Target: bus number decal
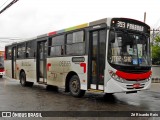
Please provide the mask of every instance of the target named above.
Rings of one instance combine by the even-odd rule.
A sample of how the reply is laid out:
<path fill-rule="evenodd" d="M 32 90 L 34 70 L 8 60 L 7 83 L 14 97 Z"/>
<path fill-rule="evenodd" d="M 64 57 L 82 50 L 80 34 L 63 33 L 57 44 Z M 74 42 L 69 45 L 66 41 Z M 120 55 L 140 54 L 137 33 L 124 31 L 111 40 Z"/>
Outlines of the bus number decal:
<path fill-rule="evenodd" d="M 59 64 L 59 66 L 65 67 L 66 66 L 71 66 L 71 62 L 69 61 L 60 61 Z"/>
<path fill-rule="evenodd" d="M 72 60 L 72 62 L 84 62 L 85 60 L 85 58 L 83 57 L 73 57 Z"/>
<path fill-rule="evenodd" d="M 28 62 L 25 62 L 23 60 L 21 65 L 24 66 L 30 66 L 32 65 Z"/>
<path fill-rule="evenodd" d="M 117 27 L 125 28 L 126 25 L 125 22 L 119 21 L 117 23 Z"/>
<path fill-rule="evenodd" d="M 57 78 L 57 74 L 53 72 L 51 72 L 51 74 L 53 78 Z"/>

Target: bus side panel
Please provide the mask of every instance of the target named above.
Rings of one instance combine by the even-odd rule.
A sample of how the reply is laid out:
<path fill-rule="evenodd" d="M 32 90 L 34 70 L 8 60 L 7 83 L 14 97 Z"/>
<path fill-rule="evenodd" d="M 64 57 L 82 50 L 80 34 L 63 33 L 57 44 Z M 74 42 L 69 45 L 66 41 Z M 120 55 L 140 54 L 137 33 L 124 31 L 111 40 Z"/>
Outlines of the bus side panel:
<path fill-rule="evenodd" d="M 73 71 L 74 72 L 77 74 L 80 80 L 80 85 L 82 90 L 87 90 L 87 77 L 88 63 L 87 65 L 88 61 L 88 57 L 86 56 L 75 56 L 71 57 L 64 57 L 64 59 L 62 60 L 66 61 L 70 61 L 71 64 L 67 65 L 64 65 L 64 73 L 66 73 L 65 76 L 65 80 L 69 72 Z"/>
<path fill-rule="evenodd" d="M 52 85 L 64 87 L 65 83 L 63 77 L 64 75 L 62 63 L 63 58 L 61 57 L 57 57 L 53 58 L 47 58 L 47 83 L 48 85 Z"/>
<path fill-rule="evenodd" d="M 87 60 L 88 60 L 87 56 L 83 57 L 85 56 L 80 57 L 78 56 L 79 57 L 74 56 L 74 57 L 62 57 L 48 58 L 47 61 L 47 65 L 49 65 L 47 69 L 47 84 L 54 85 L 61 87 L 63 87 L 64 89 L 65 83 L 66 78 L 68 74 L 68 73 L 72 71 L 73 72 L 75 72 L 78 76 L 80 80 L 81 88 L 81 89 L 86 90 L 87 90 Z M 75 59 L 75 61 L 79 59 L 79 60 L 82 59 L 85 61 L 73 62 L 73 60 L 72 62 L 73 58 Z"/>
<path fill-rule="evenodd" d="M 17 79 L 19 79 L 20 71 L 23 70 L 24 70 L 24 71 L 26 75 L 26 80 L 32 82 L 36 82 L 36 63 L 35 59 L 25 59 L 21 60 L 17 60 L 16 62 L 16 66 L 17 74 L 16 75 Z"/>
<path fill-rule="evenodd" d="M 4 63 L 5 71 L 5 75 L 8 77 L 12 78 L 12 69 L 11 66 L 12 66 L 11 62 L 12 64 L 11 60 L 5 60 Z"/>

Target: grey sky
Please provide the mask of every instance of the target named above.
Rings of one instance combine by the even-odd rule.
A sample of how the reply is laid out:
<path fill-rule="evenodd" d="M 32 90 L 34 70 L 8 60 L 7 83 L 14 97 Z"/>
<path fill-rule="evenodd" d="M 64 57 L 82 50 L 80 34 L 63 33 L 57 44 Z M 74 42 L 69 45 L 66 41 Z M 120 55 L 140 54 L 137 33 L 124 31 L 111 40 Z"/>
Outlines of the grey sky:
<path fill-rule="evenodd" d="M 9 37 L 28 38 L 47 33 L 53 31 L 69 27 L 99 19 L 109 17 L 124 17 L 131 18 L 143 21 L 143 16 L 144 12 L 147 12 L 147 18 L 146 23 L 152 27 L 156 28 L 160 26 L 160 19 L 159 10 L 160 0 L 20 0 L 12 6 L 7 10 L 4 13 L 0 14 L 0 38 L 4 37 Z M 0 47 L 2 47 L 6 44 L 0 39 Z M 7 0 L 0 0 L 0 7 L 5 1 Z M 12 1 L 13 0 L 8 0 L 8 3 Z"/>

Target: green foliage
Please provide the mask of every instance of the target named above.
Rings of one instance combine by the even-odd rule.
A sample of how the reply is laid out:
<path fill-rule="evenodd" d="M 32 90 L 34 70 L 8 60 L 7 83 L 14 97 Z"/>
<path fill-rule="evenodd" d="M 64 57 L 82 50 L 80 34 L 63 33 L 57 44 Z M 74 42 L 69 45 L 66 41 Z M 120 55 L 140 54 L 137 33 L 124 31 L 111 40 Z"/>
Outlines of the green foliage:
<path fill-rule="evenodd" d="M 156 65 L 160 65 L 160 36 L 156 36 L 151 46 L 152 48 L 152 64 Z"/>

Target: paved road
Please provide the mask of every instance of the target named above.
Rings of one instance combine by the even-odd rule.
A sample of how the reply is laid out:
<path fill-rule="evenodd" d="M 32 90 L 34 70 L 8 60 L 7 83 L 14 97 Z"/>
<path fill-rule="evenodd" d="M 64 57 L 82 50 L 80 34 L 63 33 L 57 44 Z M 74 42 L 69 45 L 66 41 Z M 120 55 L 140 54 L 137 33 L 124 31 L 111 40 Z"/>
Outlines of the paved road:
<path fill-rule="evenodd" d="M 88 93 L 82 98 L 75 98 L 68 94 L 70 93 L 65 93 L 60 90 L 59 92 L 53 91 L 47 91 L 43 85 L 35 85 L 32 87 L 21 87 L 21 86 L 17 80 L 13 80 L 5 78 L 1 79 L 0 80 L 0 111 L 159 111 L 160 109 L 160 83 L 153 83 L 151 89 L 149 90 L 131 94 L 117 93 L 109 97 L 105 97 L 101 94 L 94 94 Z M 118 119 L 119 120 L 130 120 L 139 119 L 137 118 L 129 118 L 125 117 L 123 118 L 115 118 L 114 120 Z M 63 119 L 80 120 L 85 118 L 81 117 L 79 118 L 60 118 Z M 160 118 L 144 118 L 144 116 L 142 120 L 148 119 L 146 120 L 159 120 Z M 106 120 L 106 118 L 91 118 L 97 120 L 102 119 Z M 48 119 L 53 120 L 57 118 L 44 118 Z M 17 120 L 17 118 L 13 118 L 9 120 L 15 120 L 13 119 Z M 37 120 L 41 120 L 41 119 L 37 118 Z M 113 119 L 111 118 L 107 118 L 107 119 Z M 3 120 L 7 120 L 9 119 L 5 119 Z M 36 118 L 33 119 L 36 120 Z M 2 119 L 1 117 L 0 120 Z M 23 118 L 26 119 L 28 118 Z"/>

